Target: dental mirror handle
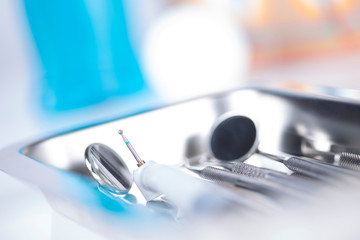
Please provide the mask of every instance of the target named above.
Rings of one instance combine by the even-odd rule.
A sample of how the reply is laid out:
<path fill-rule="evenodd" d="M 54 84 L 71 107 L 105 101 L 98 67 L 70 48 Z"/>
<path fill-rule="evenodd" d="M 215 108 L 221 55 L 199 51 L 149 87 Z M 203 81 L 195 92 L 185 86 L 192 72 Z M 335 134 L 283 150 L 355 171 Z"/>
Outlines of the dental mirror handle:
<path fill-rule="evenodd" d="M 239 187 L 241 187 L 257 191 L 266 192 L 277 192 L 280 190 L 279 189 L 267 183 L 257 179 L 246 176 L 243 176 L 233 172 L 221 169 L 214 167 L 206 167 L 199 171 L 198 172 L 199 176 L 206 179 L 222 183 L 225 183 L 233 185 Z"/>
<path fill-rule="evenodd" d="M 349 176 L 356 176 L 355 172 L 350 170 L 341 168 L 323 163 L 317 162 L 313 160 L 307 160 L 302 158 L 296 157 L 290 157 L 286 159 L 288 160 L 282 161 L 285 166 L 291 170 L 295 172 L 299 173 L 315 178 L 319 179 L 328 180 L 329 178 Z"/>
<path fill-rule="evenodd" d="M 339 177 L 344 176 L 360 176 L 356 172 L 352 170 L 339 167 L 316 161 L 317 160 L 309 160 L 304 158 L 293 156 L 287 156 L 289 157 L 273 155 L 268 153 L 260 152 L 259 153 L 269 158 L 282 163 L 289 169 L 295 172 L 318 179 L 325 180 L 329 180 L 329 178 Z"/>
<path fill-rule="evenodd" d="M 269 180 L 275 183 L 288 187 L 302 191 L 308 191 L 314 189 L 314 183 L 306 179 L 302 179 L 292 176 L 270 169 L 262 168 L 258 167 L 242 162 L 233 163 L 232 172 L 242 175 L 247 176 L 254 178 Z"/>

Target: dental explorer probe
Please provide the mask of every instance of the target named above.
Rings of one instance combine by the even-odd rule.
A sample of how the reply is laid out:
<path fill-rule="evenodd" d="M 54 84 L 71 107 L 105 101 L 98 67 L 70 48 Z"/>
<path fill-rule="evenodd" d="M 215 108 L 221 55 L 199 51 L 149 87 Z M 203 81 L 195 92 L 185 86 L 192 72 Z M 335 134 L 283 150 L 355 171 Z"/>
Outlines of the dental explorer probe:
<path fill-rule="evenodd" d="M 135 183 L 147 201 L 153 200 L 163 194 L 164 194 L 167 199 L 180 209 L 183 213 L 190 214 L 196 212 L 204 212 L 222 210 L 230 206 L 234 206 L 234 203 L 241 203 L 251 209 L 255 210 L 261 208 L 251 200 L 216 185 L 194 177 L 173 166 L 158 164 L 152 161 L 143 161 L 136 152 L 129 141 L 124 135 L 121 129 L 118 133 L 122 136 L 128 148 L 135 158 L 138 163 L 139 168 L 136 169 L 133 174 Z"/>

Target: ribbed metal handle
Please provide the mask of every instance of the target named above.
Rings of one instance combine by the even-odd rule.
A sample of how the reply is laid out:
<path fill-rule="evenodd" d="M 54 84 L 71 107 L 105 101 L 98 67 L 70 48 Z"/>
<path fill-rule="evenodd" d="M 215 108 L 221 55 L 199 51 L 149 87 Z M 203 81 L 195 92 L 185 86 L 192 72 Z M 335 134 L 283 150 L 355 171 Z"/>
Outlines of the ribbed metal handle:
<path fill-rule="evenodd" d="M 256 178 L 265 178 L 266 174 L 270 172 L 268 171 L 252 165 L 241 162 L 235 162 L 233 166 L 231 170 L 232 170 L 232 172 L 243 175 Z"/>
<path fill-rule="evenodd" d="M 278 192 L 278 189 L 273 186 L 272 185 L 257 179 L 245 176 L 240 175 L 226 170 L 220 169 L 213 167 L 205 167 L 204 169 L 200 171 L 199 175 L 203 178 L 213 181 L 218 182 L 231 184 L 237 186 L 246 188 L 254 190 L 261 191 Z"/>
<path fill-rule="evenodd" d="M 328 180 L 332 178 L 336 178 L 348 175 L 354 176 L 354 174 L 351 170 L 345 169 L 314 161 L 312 161 L 296 157 L 291 157 L 284 161 L 284 165 L 294 172 L 296 172 L 315 178 L 324 180 Z"/>
<path fill-rule="evenodd" d="M 290 176 L 280 172 L 270 169 L 265 169 L 241 162 L 237 162 L 239 163 L 234 163 L 232 170 L 232 172 L 250 177 L 256 178 L 260 178 L 268 180 L 286 187 L 290 188 L 304 192 L 305 191 L 310 191 L 314 189 L 315 184 L 306 179 L 302 179 L 294 176 Z"/>
<path fill-rule="evenodd" d="M 342 167 L 355 170 L 358 171 L 360 171 L 360 154 L 356 153 L 346 152 L 339 152 L 341 153 L 337 153 L 334 158 L 334 164 L 335 164 Z"/>

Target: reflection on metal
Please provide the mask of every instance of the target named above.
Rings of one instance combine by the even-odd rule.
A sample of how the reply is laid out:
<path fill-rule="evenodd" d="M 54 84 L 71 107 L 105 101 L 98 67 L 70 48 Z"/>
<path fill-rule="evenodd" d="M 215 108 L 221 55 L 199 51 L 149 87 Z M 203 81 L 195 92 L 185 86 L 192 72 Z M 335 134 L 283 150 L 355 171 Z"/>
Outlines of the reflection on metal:
<path fill-rule="evenodd" d="M 115 193 L 120 194 L 126 194 L 130 190 L 132 183 L 132 175 L 123 161 L 121 157 L 117 154 L 110 148 L 103 144 L 95 143 L 88 146 L 85 152 L 85 162 L 87 167 L 93 176 L 99 183 L 102 186 Z"/>
<path fill-rule="evenodd" d="M 31 184 L 39 187 L 54 208 L 63 214 L 91 229 L 98 229 L 99 224 L 103 224 L 101 233 L 110 238 L 115 238 L 126 233 L 148 236 L 148 232 L 130 229 L 119 221 L 93 221 L 100 214 L 114 213 L 117 217 L 122 216 L 127 221 L 129 216 L 141 216 L 142 220 L 149 209 L 134 209 L 124 201 L 112 201 L 104 194 L 100 193 L 84 162 L 84 151 L 91 144 L 95 142 L 107 145 L 121 156 L 131 172 L 138 167 L 133 162 L 133 157 L 117 133 L 119 128 L 131 132 L 132 142 L 141 154 L 161 164 L 186 165 L 193 167 L 199 163 L 207 163 L 213 160 L 207 155 L 206 146 L 211 132 L 211 128 L 219 117 L 229 112 L 247 116 L 255 121 L 259 135 L 259 151 L 284 156 L 280 153 L 308 156 L 303 146 L 308 142 L 318 150 L 330 149 L 332 153 L 343 152 L 357 152 L 360 145 L 360 101 L 318 93 L 282 89 L 248 88 L 220 94 L 204 97 L 86 128 L 50 137 L 39 141 L 22 143 L 6 148 L 0 152 L 0 170 Z M 281 163 L 267 159 L 259 154 L 254 154 L 246 161 L 252 165 L 283 171 L 288 171 Z M 145 200 L 137 189 L 132 187 L 129 193 L 141 204 Z M 111 223 L 113 231 L 107 231 Z M 149 215 L 149 220 L 154 217 Z"/>
<path fill-rule="evenodd" d="M 114 149 L 123 156 L 125 162 L 131 162 L 132 156 L 121 143 L 116 133 L 120 127 L 132 133 L 132 137 L 137 140 L 135 144 L 139 150 L 150 159 L 156 159 L 157 163 L 174 164 L 181 164 L 186 157 L 194 154 L 200 156 L 206 147 L 211 127 L 219 116 L 229 112 L 251 117 L 257 124 L 259 131 L 259 150 L 271 153 L 283 152 L 295 155 L 306 155 L 303 146 L 304 141 L 324 141 L 342 151 L 357 149 L 360 144 L 360 121 L 360 105 L 352 100 L 340 98 L 289 91 L 256 88 L 252 89 L 241 89 L 236 91 L 205 97 L 106 123 L 80 130 L 52 137 L 28 146 L 23 151 L 24 155 L 64 170 L 68 170 L 83 175 L 86 167 L 83 163 L 83 152 L 90 143 L 101 142 Z M 319 138 L 319 133 L 326 133 Z M 161 150 L 158 146 L 161 141 Z M 189 141 L 195 143 L 189 145 Z"/>

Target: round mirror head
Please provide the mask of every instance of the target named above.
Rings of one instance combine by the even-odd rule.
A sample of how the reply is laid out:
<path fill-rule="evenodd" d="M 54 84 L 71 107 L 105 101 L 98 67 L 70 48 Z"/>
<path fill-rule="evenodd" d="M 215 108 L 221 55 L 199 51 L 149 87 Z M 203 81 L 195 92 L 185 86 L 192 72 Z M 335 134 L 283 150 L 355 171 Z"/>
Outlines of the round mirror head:
<path fill-rule="evenodd" d="M 238 115 L 232 115 L 228 116 L 224 116 L 220 117 L 212 129 L 210 136 L 209 144 L 211 153 L 215 158 L 219 160 L 230 161 L 242 161 L 246 160 L 249 156 L 255 152 L 258 144 L 257 130 L 254 122 L 249 118 L 244 116 Z"/>
<path fill-rule="evenodd" d="M 115 193 L 120 194 L 126 194 L 130 189 L 132 185 L 133 178 L 131 173 L 124 162 L 122 158 L 113 150 L 109 147 L 103 144 L 95 143 L 88 146 L 85 152 L 85 157 L 86 165 L 92 175 L 98 182 L 101 186 L 106 188 Z"/>

